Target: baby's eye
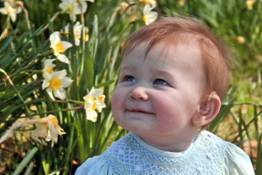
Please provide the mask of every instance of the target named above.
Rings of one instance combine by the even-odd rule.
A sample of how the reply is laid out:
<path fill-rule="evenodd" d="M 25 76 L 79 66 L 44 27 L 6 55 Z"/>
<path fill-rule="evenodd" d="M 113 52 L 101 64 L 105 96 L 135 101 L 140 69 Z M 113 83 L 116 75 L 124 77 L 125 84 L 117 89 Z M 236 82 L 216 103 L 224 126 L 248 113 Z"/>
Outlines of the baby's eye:
<path fill-rule="evenodd" d="M 121 81 L 124 82 L 131 82 L 135 81 L 135 77 L 131 75 L 127 75 L 123 76 L 123 77 Z"/>
<path fill-rule="evenodd" d="M 169 86 L 170 86 L 168 82 L 166 80 L 158 78 L 159 79 L 155 79 L 153 82 L 154 85 Z"/>

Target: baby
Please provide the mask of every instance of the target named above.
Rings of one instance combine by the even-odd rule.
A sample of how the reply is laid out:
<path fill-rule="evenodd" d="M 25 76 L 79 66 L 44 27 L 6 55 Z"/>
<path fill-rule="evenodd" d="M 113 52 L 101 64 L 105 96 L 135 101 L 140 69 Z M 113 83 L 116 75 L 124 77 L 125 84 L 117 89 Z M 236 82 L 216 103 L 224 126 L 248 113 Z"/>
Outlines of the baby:
<path fill-rule="evenodd" d="M 119 79 L 112 98 L 112 107 L 113 117 L 119 125 L 129 131 L 127 135 L 115 142 L 103 154 L 89 159 L 77 169 L 76 175 L 204 175 L 255 175 L 249 157 L 239 148 L 204 129 L 217 115 L 221 106 L 221 100 L 227 89 L 229 76 L 228 57 L 227 52 L 208 29 L 195 19 L 179 17 L 165 17 L 141 29 L 130 37 L 125 44 L 123 58 L 120 69 Z"/>

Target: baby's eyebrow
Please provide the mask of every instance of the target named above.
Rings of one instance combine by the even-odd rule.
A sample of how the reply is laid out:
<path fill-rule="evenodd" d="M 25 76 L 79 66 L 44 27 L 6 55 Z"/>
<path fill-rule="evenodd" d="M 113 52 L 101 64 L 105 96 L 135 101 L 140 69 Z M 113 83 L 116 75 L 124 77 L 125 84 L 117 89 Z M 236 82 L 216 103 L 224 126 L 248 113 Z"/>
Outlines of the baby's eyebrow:
<path fill-rule="evenodd" d="M 137 69 L 133 66 L 127 65 L 121 66 L 121 69 L 119 70 L 124 71 L 133 71 Z"/>
<path fill-rule="evenodd" d="M 173 75 L 167 71 L 166 70 L 162 70 L 158 69 L 156 70 L 155 69 L 151 70 L 152 73 L 156 75 L 160 75 L 165 76 L 171 78 L 173 78 Z"/>

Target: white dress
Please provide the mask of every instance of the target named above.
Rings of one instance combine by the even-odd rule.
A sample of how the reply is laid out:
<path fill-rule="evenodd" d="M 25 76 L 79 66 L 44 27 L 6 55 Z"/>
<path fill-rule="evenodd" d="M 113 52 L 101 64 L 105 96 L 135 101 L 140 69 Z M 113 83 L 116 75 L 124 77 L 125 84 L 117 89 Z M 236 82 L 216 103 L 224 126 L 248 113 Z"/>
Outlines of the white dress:
<path fill-rule="evenodd" d="M 203 130 L 187 150 L 183 152 L 169 152 L 158 149 L 149 145 L 132 133 L 130 133 L 112 144 L 113 145 L 101 155 L 86 160 L 76 171 L 76 175 L 255 175 L 251 162 L 246 153 L 236 146 L 223 140 L 217 136 L 207 131 Z"/>

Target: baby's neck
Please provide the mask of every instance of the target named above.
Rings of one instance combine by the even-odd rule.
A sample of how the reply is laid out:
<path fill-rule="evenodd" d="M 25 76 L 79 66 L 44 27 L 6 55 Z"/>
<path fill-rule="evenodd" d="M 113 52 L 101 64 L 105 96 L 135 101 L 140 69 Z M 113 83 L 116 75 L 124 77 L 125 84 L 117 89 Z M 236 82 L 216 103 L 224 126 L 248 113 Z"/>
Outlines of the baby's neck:
<path fill-rule="evenodd" d="M 164 151 L 175 152 L 182 152 L 188 149 L 189 147 L 192 143 L 192 141 L 189 141 L 181 143 L 170 145 L 152 145 L 152 146 Z"/>
<path fill-rule="evenodd" d="M 182 141 L 176 142 L 161 142 L 155 143 L 147 142 L 149 141 L 142 139 L 144 138 L 141 138 L 145 143 L 151 146 L 164 151 L 173 152 L 182 152 L 187 150 L 190 146 L 196 139 L 198 135 L 198 132 L 197 134 L 192 137 L 193 138 L 186 139 Z M 166 144 L 163 144 L 164 143 Z"/>

